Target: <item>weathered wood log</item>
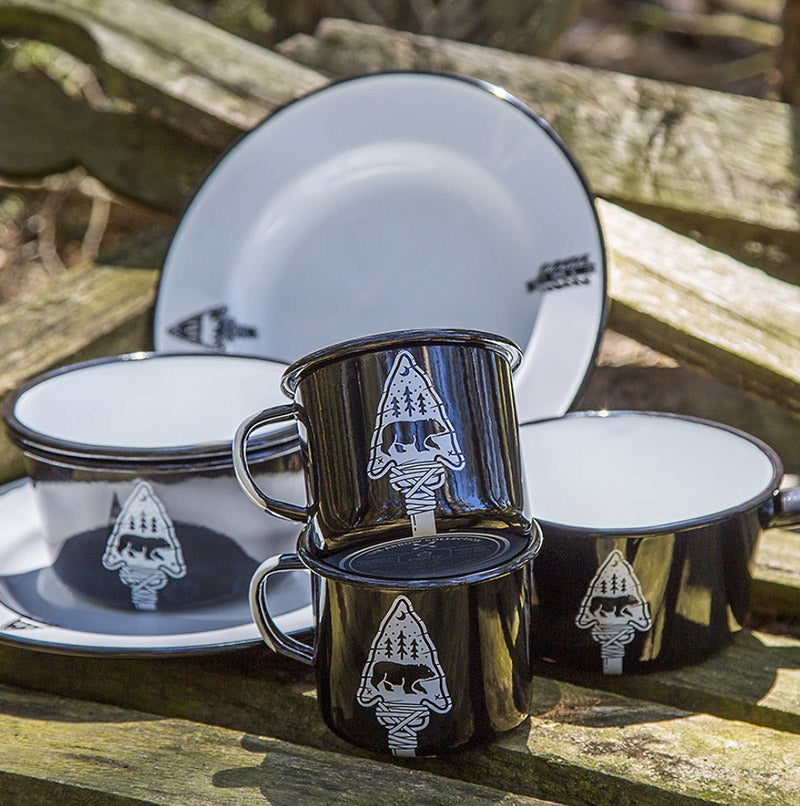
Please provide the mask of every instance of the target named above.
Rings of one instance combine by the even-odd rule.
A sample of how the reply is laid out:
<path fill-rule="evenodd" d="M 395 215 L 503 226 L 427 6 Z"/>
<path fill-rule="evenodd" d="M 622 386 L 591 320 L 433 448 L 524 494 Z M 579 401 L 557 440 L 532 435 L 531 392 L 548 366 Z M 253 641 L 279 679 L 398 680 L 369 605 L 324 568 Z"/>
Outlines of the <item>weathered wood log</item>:
<path fill-rule="evenodd" d="M 158 274 L 156 270 L 87 265 L 70 271 L 52 281 L 44 293 L 33 298 L 0 307 L 0 398 L 29 377 L 61 364 L 92 357 L 148 348 L 152 342 L 151 312 L 154 303 Z M 7 480 L 23 473 L 19 454 L 2 431 L 0 438 L 0 478 Z"/>
<path fill-rule="evenodd" d="M 649 27 L 662 31 L 695 37 L 726 38 L 741 39 L 753 44 L 771 48 L 780 44 L 782 36 L 780 26 L 740 14 L 727 12 L 686 14 L 669 9 L 652 2 L 641 3 L 632 15 L 633 19 Z"/>
<path fill-rule="evenodd" d="M 33 73 L 21 74 L 8 69 L 0 72 L 0 173 L 9 176 L 44 176 L 80 164 L 112 190 L 146 204 L 176 212 L 184 208 L 186 201 L 217 157 L 219 151 L 145 115 L 135 112 L 95 108 L 88 101 L 68 97 L 55 82 L 44 76 Z"/>
<path fill-rule="evenodd" d="M 597 195 L 647 213 L 652 218 L 666 216 L 686 230 L 714 233 L 727 249 L 743 248 L 748 239 L 762 240 L 800 254 L 800 212 L 796 200 L 800 194 L 800 177 L 796 168 L 800 123 L 797 111 L 783 104 L 597 70 L 460 43 L 402 33 L 347 21 L 325 20 L 313 37 L 298 35 L 277 46 L 280 53 L 336 77 L 389 69 L 445 70 L 475 76 L 505 87 L 549 121 L 576 155 Z M 790 259 L 781 265 L 797 280 L 796 260 Z"/>
<path fill-rule="evenodd" d="M 736 803 L 792 803 L 800 790 L 800 702 L 797 698 L 800 646 L 796 641 L 743 634 L 731 650 L 706 663 L 676 672 L 621 678 L 618 685 L 640 686 L 644 700 L 610 693 L 579 685 L 537 677 L 530 721 L 487 746 L 447 758 L 414 761 L 414 770 L 485 784 L 526 796 L 590 804 L 730 802 L 735 795 Z M 165 716 L 165 731 L 173 730 L 175 720 L 191 720 L 247 733 L 267 734 L 275 740 L 350 756 L 364 755 L 327 731 L 316 709 L 312 670 L 270 654 L 265 648 L 215 657 L 132 661 L 67 657 L 0 647 L 0 677 L 8 683 L 84 697 Z M 187 724 L 182 745 L 190 744 L 198 734 L 202 758 L 213 759 L 216 745 L 205 746 L 204 732 Z M 58 727 L 57 708 L 38 714 L 49 738 Z M 661 679 L 675 702 L 664 704 L 645 701 L 651 696 L 658 701 Z M 77 720 L 61 729 L 75 731 L 79 748 L 84 740 L 82 723 Z M 314 754 L 297 749 L 291 762 L 304 767 Z M 159 753 L 146 755 L 152 765 L 160 757 L 163 771 L 173 763 Z M 700 705 L 726 710 L 725 718 L 710 715 Z M 184 749 L 176 766 L 189 763 L 190 749 Z M 119 741 L 122 747 L 141 746 L 134 737 Z M 228 751 L 222 742 L 220 768 L 232 767 L 223 757 Z M 135 721 L 144 736 L 156 728 Z M 674 704 L 682 698 L 696 703 L 681 709 Z M 128 755 L 119 760 L 137 768 Z M 106 723 L 109 732 L 122 727 Z M 106 733 L 107 746 L 116 746 Z M 0 714 L 13 708 L 5 703 Z M 92 721 L 103 722 L 99 712 Z"/>
<path fill-rule="evenodd" d="M 781 76 L 781 99 L 795 106 L 800 106 L 800 2 L 796 0 L 785 0 L 782 16 L 783 39 L 778 50 L 777 67 Z"/>
<path fill-rule="evenodd" d="M 300 31 L 311 31 L 323 17 L 347 18 L 395 29 L 456 39 L 499 47 L 508 50 L 542 55 L 549 50 L 585 4 L 585 0 L 519 0 L 512 3 L 480 0 L 362 0 L 310 0 L 300 3 L 289 0 L 267 0 L 266 7 L 276 24 L 270 33 L 281 39 Z"/>
<path fill-rule="evenodd" d="M 7 738 L 0 749 L 0 801 L 5 804 L 57 803 L 62 804 L 206 804 L 213 806 L 270 802 L 287 804 L 338 803 L 396 804 L 399 791 L 407 801 L 442 805 L 457 802 L 545 805 L 543 801 L 377 761 L 302 746 L 267 737 L 242 735 L 237 731 L 108 706 L 0 687 L 0 734 Z"/>
<path fill-rule="evenodd" d="M 800 415 L 800 287 L 776 279 L 612 204 L 598 201 L 610 259 L 609 295 L 612 299 L 609 326 L 679 360 L 702 369 L 723 380 L 766 397 L 794 413 Z"/>
<path fill-rule="evenodd" d="M 800 615 L 800 531 L 773 529 L 763 535 L 755 556 L 753 599 L 754 606 L 762 613 L 772 613 L 782 616 L 789 614 Z"/>
<path fill-rule="evenodd" d="M 116 0 L 0 0 L 0 35 L 36 39 L 55 44 L 93 66 L 107 93 L 133 102 L 136 106 L 194 139 L 220 150 L 241 133 L 251 128 L 270 111 L 324 83 L 320 75 L 281 56 L 225 32 L 197 18 L 154 0 L 121 3 Z"/>

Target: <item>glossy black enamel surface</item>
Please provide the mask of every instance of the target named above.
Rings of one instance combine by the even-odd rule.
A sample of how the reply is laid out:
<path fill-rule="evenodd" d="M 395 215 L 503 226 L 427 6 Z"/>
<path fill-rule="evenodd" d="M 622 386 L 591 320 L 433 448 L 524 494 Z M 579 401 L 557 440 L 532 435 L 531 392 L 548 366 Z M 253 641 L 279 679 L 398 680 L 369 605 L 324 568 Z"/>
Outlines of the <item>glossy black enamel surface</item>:
<path fill-rule="evenodd" d="M 493 564 L 498 545 L 493 536 L 476 533 L 434 536 L 395 541 L 370 568 L 371 572 L 380 567 L 391 569 L 403 561 L 411 568 L 450 568 L 450 577 L 428 578 L 412 573 L 409 580 L 359 577 L 346 570 L 355 564 L 340 556 L 337 568 L 309 556 L 301 539 L 301 557 L 313 573 L 316 622 L 315 643 L 305 660 L 316 665 L 319 707 L 329 728 L 347 740 L 373 750 L 407 757 L 445 753 L 486 741 L 520 723 L 529 713 L 532 682 L 529 627 L 532 564 L 540 544 L 538 532 L 527 539 L 508 531 L 503 563 Z M 277 651 L 285 651 L 281 635 L 264 635 Z M 264 633 L 263 606 L 255 599 L 254 614 Z M 256 597 L 261 596 L 259 581 L 255 582 Z"/>
<path fill-rule="evenodd" d="M 533 651 L 536 657 L 589 671 L 616 674 L 674 667 L 702 660 L 727 645 L 744 622 L 750 598 L 750 565 L 762 527 L 800 522 L 797 490 L 777 491 L 783 468 L 773 449 L 748 434 L 718 423 L 664 413 L 620 412 L 579 412 L 560 419 L 522 425 L 522 447 L 539 466 L 528 465 L 529 496 L 541 498 L 532 505 L 543 532 L 543 547 L 535 565 L 532 616 Z M 674 440 L 684 425 L 693 438 L 659 442 L 652 434 L 666 433 Z M 660 522 L 654 512 L 673 513 L 673 520 Z M 543 516 L 545 512 L 574 522 L 556 522 Z M 730 491 L 742 479 L 748 480 L 733 495 Z M 682 501 L 694 502 L 687 509 L 674 504 Z"/>
<path fill-rule="evenodd" d="M 272 511 L 310 523 L 312 549 L 323 555 L 356 545 L 397 535 L 426 534 L 447 530 L 510 528 L 525 534 L 530 528 L 523 487 L 517 423 L 511 373 L 520 356 L 518 349 L 503 338 L 467 331 L 412 331 L 338 345 L 303 359 L 290 367 L 284 377 L 284 389 L 295 396 L 293 406 L 279 413 L 298 420 L 302 454 L 307 464 L 307 509 L 293 512 L 251 492 L 252 498 Z"/>
<path fill-rule="evenodd" d="M 750 598 L 750 562 L 761 527 L 756 511 L 723 522 L 672 533 L 612 536 L 543 524 L 544 545 L 536 564 L 532 616 L 532 647 L 537 657 L 590 671 L 611 674 L 679 666 L 701 660 L 728 644 L 743 624 Z"/>
<path fill-rule="evenodd" d="M 256 566 L 267 557 L 294 547 L 297 529 L 273 517 L 267 523 L 242 495 L 229 462 L 190 468 L 159 467 L 104 468 L 72 466 L 42 458 L 27 450 L 23 458 L 34 485 L 37 507 L 51 555 L 53 573 L 74 593 L 98 603 L 127 610 L 172 611 L 242 599 Z M 297 450 L 289 448 L 252 464 L 261 483 L 280 484 L 302 496 Z"/>

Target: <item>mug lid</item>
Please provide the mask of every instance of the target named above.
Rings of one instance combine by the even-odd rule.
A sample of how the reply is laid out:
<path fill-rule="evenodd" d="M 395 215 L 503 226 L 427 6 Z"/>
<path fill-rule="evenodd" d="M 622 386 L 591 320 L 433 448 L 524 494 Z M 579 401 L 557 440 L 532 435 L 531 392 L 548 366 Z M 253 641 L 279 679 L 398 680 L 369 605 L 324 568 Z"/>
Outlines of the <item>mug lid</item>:
<path fill-rule="evenodd" d="M 524 536 L 509 530 L 493 532 L 447 532 L 429 536 L 407 537 L 359 546 L 328 555 L 323 559 L 318 558 L 309 547 L 309 527 L 305 529 L 298 544 L 298 552 L 305 564 L 321 576 L 349 581 L 377 584 L 392 588 L 415 588 L 447 586 L 476 583 L 501 576 L 528 562 L 538 554 L 542 540 L 540 527 L 534 522 L 530 533 Z"/>

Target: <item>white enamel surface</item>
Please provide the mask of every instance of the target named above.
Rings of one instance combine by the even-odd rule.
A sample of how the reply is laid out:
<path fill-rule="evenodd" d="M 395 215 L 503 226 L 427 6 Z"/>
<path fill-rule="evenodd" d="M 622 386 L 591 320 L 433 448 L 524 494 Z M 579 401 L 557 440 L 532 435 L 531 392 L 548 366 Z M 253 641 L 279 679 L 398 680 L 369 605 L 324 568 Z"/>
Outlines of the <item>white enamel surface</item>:
<path fill-rule="evenodd" d="M 74 595 L 52 575 L 48 575 L 47 562 L 48 551 L 42 535 L 42 526 L 35 509 L 33 489 L 29 482 L 0 487 L 0 521 L 3 525 L 3 537 L 0 543 L 0 642 L 86 655 L 138 655 L 167 654 L 178 655 L 199 652 L 214 652 L 261 643 L 261 638 L 249 615 L 246 592 L 242 602 L 197 611 L 193 630 L 189 632 L 170 631 L 172 620 L 169 614 L 124 613 L 100 606 Z M 305 630 L 312 626 L 309 581 L 305 572 L 294 572 L 295 576 L 268 590 L 272 611 L 283 613 L 275 618 L 278 628 L 289 633 Z M 15 604 L 14 575 L 40 573 L 41 612 L 21 613 Z M 242 624 L 217 630 L 212 626 L 232 608 L 243 611 Z M 75 628 L 52 625 L 55 620 L 69 620 L 86 626 Z M 125 623 L 128 627 L 125 632 L 116 632 L 107 625 Z M 130 631 L 130 624 L 141 623 L 141 634 Z M 179 623 L 184 626 L 188 621 L 184 614 Z"/>
<path fill-rule="evenodd" d="M 608 416 L 579 416 L 521 426 L 520 433 L 528 491 L 533 517 L 554 523 L 596 529 L 646 529 L 707 516 L 737 507 L 768 490 L 775 470 L 769 458 L 756 444 L 723 429 L 678 418 L 631 414 Z"/>
<path fill-rule="evenodd" d="M 601 323 L 604 296 L 602 243 L 592 202 L 572 163 L 550 135 L 525 112 L 481 87 L 449 77 L 414 74 L 366 77 L 333 86 L 285 108 L 235 146 L 206 180 L 181 222 L 166 260 L 155 315 L 155 343 L 158 350 L 179 351 L 197 348 L 169 331 L 182 321 L 206 309 L 224 304 L 236 323 L 256 328 L 258 336 L 233 340 L 228 349 L 291 361 L 315 350 L 346 339 L 410 328 L 472 328 L 506 335 L 525 349 L 525 360 L 516 375 L 518 405 L 523 419 L 564 413 L 575 396 L 591 360 Z M 542 293 L 526 291 L 544 263 L 585 253 L 596 268 L 589 283 Z"/>
<path fill-rule="evenodd" d="M 280 379 L 285 366 L 278 362 L 226 356 L 197 356 L 181 355 L 105 363 L 60 374 L 38 384 L 22 395 L 13 411 L 21 423 L 39 434 L 71 442 L 110 447 L 136 448 L 177 447 L 230 441 L 239 423 L 260 409 L 288 402 L 279 390 Z"/>

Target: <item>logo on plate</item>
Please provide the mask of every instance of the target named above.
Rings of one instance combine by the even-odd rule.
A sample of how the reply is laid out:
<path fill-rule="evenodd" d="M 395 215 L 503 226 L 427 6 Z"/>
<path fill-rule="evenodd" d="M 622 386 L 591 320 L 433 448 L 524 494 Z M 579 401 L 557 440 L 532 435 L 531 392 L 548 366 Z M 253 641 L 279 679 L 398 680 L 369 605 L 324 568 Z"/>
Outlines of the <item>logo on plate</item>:
<path fill-rule="evenodd" d="M 10 630 L 19 631 L 41 628 L 44 625 L 22 618 L 16 618 L 16 619 L 0 627 L 0 632 L 5 632 Z"/>
<path fill-rule="evenodd" d="M 209 308 L 193 315 L 170 328 L 168 332 L 175 337 L 211 350 L 224 352 L 228 343 L 241 338 L 257 338 L 257 330 L 253 327 L 238 324 L 234 318 L 228 314 L 228 306 L 222 305 Z"/>
<path fill-rule="evenodd" d="M 184 577 L 187 571 L 181 546 L 176 536 L 174 526 L 162 503 L 155 494 L 149 483 L 140 480 L 118 513 L 107 541 L 102 560 L 103 566 L 110 571 L 119 571 L 119 580 L 131 589 L 131 601 L 137 610 L 157 610 L 158 591 L 165 587 L 170 578 L 176 579 Z"/>
<path fill-rule="evenodd" d="M 375 715 L 377 720 L 388 732 L 388 748 L 396 756 L 415 756 L 417 747 L 417 734 L 428 726 L 431 712 L 443 714 L 449 711 L 452 705 L 444 671 L 439 663 L 437 651 L 429 635 L 425 624 L 407 597 L 400 595 L 395 600 L 381 623 L 372 643 L 356 697 L 358 703 L 364 707 L 376 706 Z"/>
<path fill-rule="evenodd" d="M 375 480 L 388 473 L 391 486 L 403 495 L 407 512 L 411 519 L 413 536 L 436 534 L 434 514 L 436 502 L 436 490 L 444 484 L 447 469 L 458 470 L 464 467 L 465 458 L 443 402 L 429 377 L 416 363 L 411 353 L 402 350 L 396 357 L 383 388 L 371 441 L 367 475 Z"/>
<path fill-rule="evenodd" d="M 589 253 L 573 256 L 545 263 L 540 266 L 537 278 L 526 283 L 526 290 L 530 293 L 552 291 L 574 286 L 585 285 L 591 281 L 591 275 L 596 271 L 596 267 L 589 257 Z"/>
<path fill-rule="evenodd" d="M 632 567 L 619 550 L 613 550 L 595 574 L 581 603 L 575 622 L 578 628 L 591 630 L 592 637 L 600 646 L 604 674 L 621 674 L 626 645 L 633 641 L 636 631 L 644 631 L 653 627 L 648 603 L 645 599 L 638 579 Z"/>

